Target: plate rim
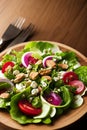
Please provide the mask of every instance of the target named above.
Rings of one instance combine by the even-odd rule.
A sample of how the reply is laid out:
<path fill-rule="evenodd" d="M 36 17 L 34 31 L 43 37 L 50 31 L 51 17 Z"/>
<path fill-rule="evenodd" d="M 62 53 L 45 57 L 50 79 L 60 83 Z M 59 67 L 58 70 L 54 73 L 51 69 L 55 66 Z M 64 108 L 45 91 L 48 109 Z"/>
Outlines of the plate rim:
<path fill-rule="evenodd" d="M 87 57 L 82 54 L 82 53 L 75 49 L 69 46 L 62 43 L 51 41 L 45 41 L 41 40 L 39 41 L 46 42 L 47 42 L 57 45 L 62 48 L 62 47 L 68 50 L 71 50 L 75 52 L 77 56 L 78 56 L 82 59 L 87 63 Z M 7 49 L 0 53 L 0 58 L 2 56 L 11 49 L 13 49 L 14 47 L 14 49 L 25 46 L 27 43 L 32 42 L 34 41 L 30 41 L 26 42 L 20 43 L 9 48 L 7 48 Z M 71 123 L 66 122 L 68 123 L 64 125 L 63 126 L 62 128 L 62 126 L 58 127 L 58 129 L 63 128 L 73 123 L 80 119 L 81 117 L 85 115 L 87 111 L 84 111 L 83 113 L 82 111 L 82 115 L 81 113 L 78 119 L 76 118 L 74 121 L 73 119 Z M 7 125 L 2 122 L 1 123 L 9 127 L 14 128 L 16 127 L 11 127 L 11 124 L 10 127 L 8 123 Z M 34 40 L 37 42 L 40 42 L 38 41 Z M 45 128 L 46 130 L 49 128 Z M 21 128 L 22 127 L 18 128 L 21 129 Z M 27 130 L 26 127 L 25 130 Z M 33 129 L 31 130 L 36 130 L 34 129 Z M 87 97 L 86 96 L 86 98 L 87 98 Z M 1 113 L 1 112 L 0 111 L 0 113 Z M 41 127 L 40 128 L 41 130 Z M 56 129 L 57 129 L 57 128 L 56 127 Z"/>

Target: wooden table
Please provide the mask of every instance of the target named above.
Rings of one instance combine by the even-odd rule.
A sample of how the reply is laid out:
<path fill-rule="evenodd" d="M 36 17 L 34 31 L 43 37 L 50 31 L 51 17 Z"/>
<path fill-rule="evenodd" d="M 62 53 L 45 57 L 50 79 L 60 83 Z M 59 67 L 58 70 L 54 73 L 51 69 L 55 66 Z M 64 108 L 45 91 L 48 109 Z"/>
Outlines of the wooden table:
<path fill-rule="evenodd" d="M 86 56 L 87 56 L 87 0 L 0 0 L 0 37 L 1 37 L 7 27 L 12 21 L 20 16 L 27 18 L 24 26 L 25 27 L 31 22 L 35 25 L 36 31 L 35 35 L 32 37 L 28 39 L 31 40 L 45 40 L 61 42 L 62 43 L 70 46 L 76 49 L 82 53 Z M 66 129 L 65 127 L 64 130 L 79 129 L 86 129 L 87 127 L 87 123 L 86 125 L 87 119 L 87 115 L 84 116 L 84 117 L 75 123 L 70 126 L 69 125 Z M 0 126 L 0 130 L 5 130 L 5 129 L 1 124 Z"/>

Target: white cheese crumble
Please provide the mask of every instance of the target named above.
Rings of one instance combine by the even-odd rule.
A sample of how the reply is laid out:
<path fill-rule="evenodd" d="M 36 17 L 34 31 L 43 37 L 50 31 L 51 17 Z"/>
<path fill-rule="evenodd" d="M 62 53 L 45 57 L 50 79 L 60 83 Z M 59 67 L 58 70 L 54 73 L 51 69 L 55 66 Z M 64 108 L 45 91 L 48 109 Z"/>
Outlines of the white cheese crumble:
<path fill-rule="evenodd" d="M 20 73 L 19 70 L 14 70 L 13 73 L 13 75 L 16 75 Z"/>
<path fill-rule="evenodd" d="M 17 84 L 16 85 L 16 89 L 20 91 L 22 91 L 27 87 L 25 86 L 21 83 Z"/>
<path fill-rule="evenodd" d="M 35 95 L 39 93 L 39 89 L 37 88 L 33 89 L 31 91 L 32 96 L 33 95 Z"/>
<path fill-rule="evenodd" d="M 32 65 L 29 64 L 27 68 L 27 69 L 31 70 L 32 69 Z"/>
<path fill-rule="evenodd" d="M 47 86 L 46 82 L 42 81 L 41 80 L 42 87 L 46 87 Z"/>
<path fill-rule="evenodd" d="M 32 81 L 30 85 L 32 88 L 37 88 L 38 84 L 34 81 Z"/>
<path fill-rule="evenodd" d="M 59 79 L 59 77 L 53 77 L 54 81 L 58 81 Z"/>
<path fill-rule="evenodd" d="M 53 78 L 55 82 L 63 78 L 64 73 L 67 73 L 64 71 L 60 71 L 56 77 L 53 77 Z"/>
<path fill-rule="evenodd" d="M 67 72 L 63 71 L 60 71 L 58 74 L 58 76 L 61 80 L 63 77 L 63 75 Z"/>
<path fill-rule="evenodd" d="M 63 64 L 67 64 L 67 60 L 64 59 L 62 62 Z"/>

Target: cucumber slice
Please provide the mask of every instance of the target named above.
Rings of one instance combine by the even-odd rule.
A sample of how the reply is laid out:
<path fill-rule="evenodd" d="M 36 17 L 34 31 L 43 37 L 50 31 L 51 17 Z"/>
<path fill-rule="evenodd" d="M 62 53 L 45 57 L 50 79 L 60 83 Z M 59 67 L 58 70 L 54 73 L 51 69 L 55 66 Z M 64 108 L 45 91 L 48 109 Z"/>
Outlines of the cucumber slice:
<path fill-rule="evenodd" d="M 54 107 L 50 108 L 52 109 L 50 115 L 51 118 L 55 116 L 56 112 L 56 108 Z"/>
<path fill-rule="evenodd" d="M 51 124 L 52 120 L 50 118 L 46 118 L 41 121 L 45 124 Z"/>
<path fill-rule="evenodd" d="M 36 123 L 40 123 L 41 121 L 41 119 L 35 119 L 31 122 Z"/>
<path fill-rule="evenodd" d="M 34 116 L 34 120 L 35 119 L 41 118 L 39 119 L 44 118 L 49 115 L 50 109 L 51 111 L 51 106 L 44 102 L 42 102 L 43 106 L 42 104 L 42 113 L 40 115 L 36 116 Z"/>
<path fill-rule="evenodd" d="M 56 113 L 56 108 L 51 106 L 49 103 L 47 103 L 47 102 L 41 95 L 41 98 L 42 102 L 47 104 L 51 107 L 51 110 L 50 117 L 54 117 Z"/>
<path fill-rule="evenodd" d="M 71 106 L 73 107 L 71 108 L 76 108 L 80 107 L 83 103 L 83 97 L 82 99 L 81 95 L 75 95 L 74 97 L 74 101 Z"/>

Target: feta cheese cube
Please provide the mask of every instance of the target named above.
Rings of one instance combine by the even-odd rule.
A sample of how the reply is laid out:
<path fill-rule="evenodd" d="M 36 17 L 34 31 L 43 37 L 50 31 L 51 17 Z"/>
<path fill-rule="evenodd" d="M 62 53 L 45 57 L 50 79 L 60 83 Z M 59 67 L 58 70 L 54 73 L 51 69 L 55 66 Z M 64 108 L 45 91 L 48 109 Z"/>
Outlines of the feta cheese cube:
<path fill-rule="evenodd" d="M 32 88 L 37 88 L 38 84 L 34 81 L 32 81 L 30 85 Z"/>

